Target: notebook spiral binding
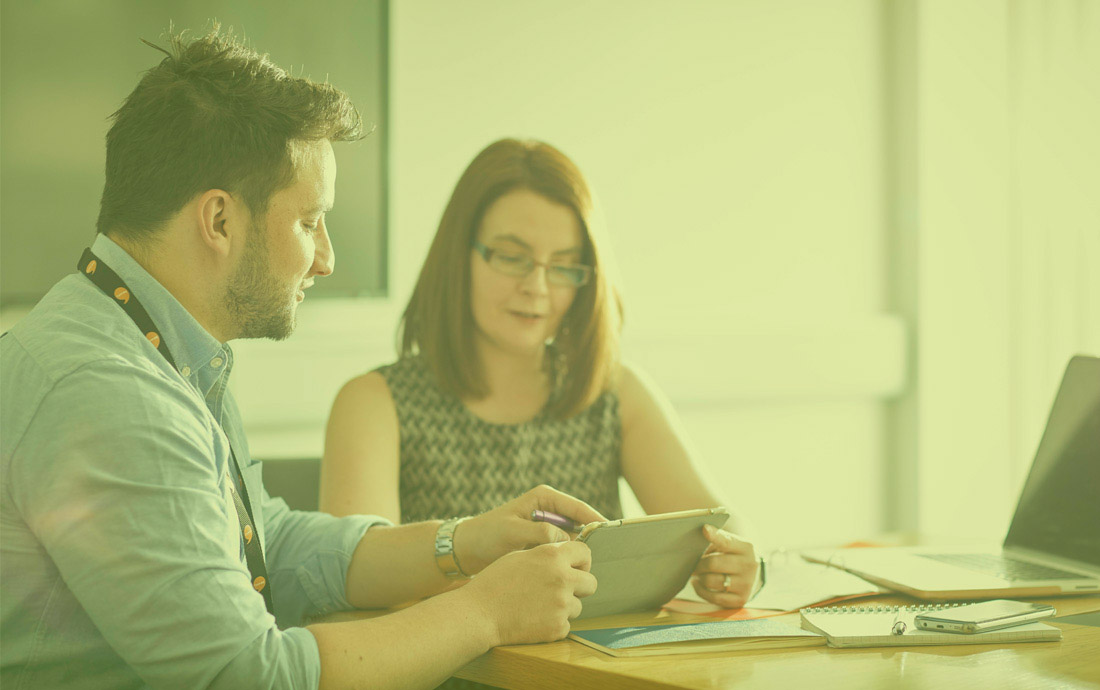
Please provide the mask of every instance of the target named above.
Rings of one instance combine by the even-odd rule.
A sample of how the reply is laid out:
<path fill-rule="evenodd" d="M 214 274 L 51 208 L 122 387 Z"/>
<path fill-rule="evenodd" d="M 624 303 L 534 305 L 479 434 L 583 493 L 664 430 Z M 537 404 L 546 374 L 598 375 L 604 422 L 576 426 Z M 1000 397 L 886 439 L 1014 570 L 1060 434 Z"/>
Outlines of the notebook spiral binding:
<path fill-rule="evenodd" d="M 928 611 L 935 611 L 967 605 L 971 602 L 953 602 L 938 604 L 924 604 L 908 606 L 890 605 L 865 605 L 843 606 L 832 606 L 804 608 L 799 612 L 834 614 L 856 613 L 860 614 L 873 613 L 919 612 Z"/>

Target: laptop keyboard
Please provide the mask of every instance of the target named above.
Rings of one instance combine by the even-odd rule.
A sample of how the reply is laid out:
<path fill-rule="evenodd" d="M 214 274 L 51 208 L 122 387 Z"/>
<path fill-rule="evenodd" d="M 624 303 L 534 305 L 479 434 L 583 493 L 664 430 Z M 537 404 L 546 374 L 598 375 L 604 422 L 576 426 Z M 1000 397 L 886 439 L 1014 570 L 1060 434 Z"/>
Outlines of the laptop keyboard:
<path fill-rule="evenodd" d="M 994 575 L 1007 580 L 1036 580 L 1079 579 L 1084 577 L 1080 574 L 1049 567 L 1007 557 L 988 554 L 918 554 L 925 558 L 971 570 Z"/>

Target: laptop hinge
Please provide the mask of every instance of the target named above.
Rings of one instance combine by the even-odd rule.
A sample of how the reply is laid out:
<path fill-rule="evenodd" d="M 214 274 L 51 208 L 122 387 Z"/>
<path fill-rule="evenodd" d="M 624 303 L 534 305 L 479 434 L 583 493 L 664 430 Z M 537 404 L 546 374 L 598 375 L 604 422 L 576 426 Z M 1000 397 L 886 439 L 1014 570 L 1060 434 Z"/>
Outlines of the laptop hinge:
<path fill-rule="evenodd" d="M 1100 578 L 1100 566 L 1093 565 L 1082 561 L 1061 557 L 1045 552 L 1018 546 L 1003 546 L 1004 553 L 1034 562 L 1038 562 L 1050 565 L 1055 565 L 1063 569 L 1082 572 L 1082 577 Z"/>

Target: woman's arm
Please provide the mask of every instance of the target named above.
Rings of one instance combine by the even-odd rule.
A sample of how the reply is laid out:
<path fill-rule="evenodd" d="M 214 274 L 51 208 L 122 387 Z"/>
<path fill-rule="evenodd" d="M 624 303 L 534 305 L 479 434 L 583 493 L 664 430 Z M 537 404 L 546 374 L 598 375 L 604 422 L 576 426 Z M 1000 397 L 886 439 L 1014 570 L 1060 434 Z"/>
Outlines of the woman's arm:
<path fill-rule="evenodd" d="M 396 523 L 400 522 L 399 474 L 400 470 L 400 433 L 396 410 L 388 385 L 380 372 L 370 372 L 349 381 L 338 394 L 328 420 L 320 485 L 320 510 L 338 516 L 353 514 L 369 514 L 382 516 Z"/>
<path fill-rule="evenodd" d="M 743 528 L 743 522 L 715 488 L 707 483 L 700 468 L 692 458 L 675 412 L 655 384 L 624 363 L 619 391 L 622 431 L 622 472 L 647 514 L 724 506 L 730 509 L 731 517 L 724 528 L 739 533 Z"/>

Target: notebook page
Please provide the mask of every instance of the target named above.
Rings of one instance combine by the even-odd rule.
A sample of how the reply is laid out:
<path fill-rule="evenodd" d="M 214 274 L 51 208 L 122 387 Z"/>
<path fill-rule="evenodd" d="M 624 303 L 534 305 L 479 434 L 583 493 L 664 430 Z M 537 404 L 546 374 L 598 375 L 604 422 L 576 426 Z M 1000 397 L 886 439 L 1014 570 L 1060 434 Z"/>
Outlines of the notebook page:
<path fill-rule="evenodd" d="M 878 586 L 840 569 L 805 561 L 796 553 L 784 552 L 769 554 L 766 569 L 766 583 L 746 606 L 750 608 L 787 612 L 838 598 L 877 594 L 885 591 Z M 675 598 L 684 601 L 707 603 L 695 591 L 692 580 L 689 580 Z M 694 608 L 672 605 L 667 608 L 692 613 L 706 612 Z M 722 610 L 718 606 L 713 606 L 712 611 Z"/>

